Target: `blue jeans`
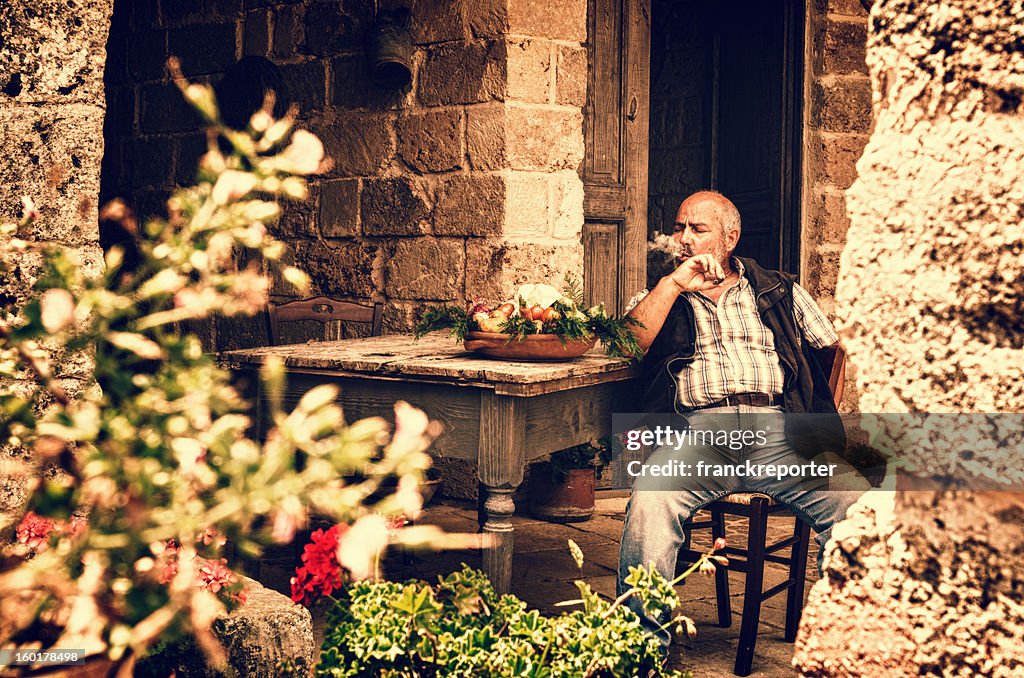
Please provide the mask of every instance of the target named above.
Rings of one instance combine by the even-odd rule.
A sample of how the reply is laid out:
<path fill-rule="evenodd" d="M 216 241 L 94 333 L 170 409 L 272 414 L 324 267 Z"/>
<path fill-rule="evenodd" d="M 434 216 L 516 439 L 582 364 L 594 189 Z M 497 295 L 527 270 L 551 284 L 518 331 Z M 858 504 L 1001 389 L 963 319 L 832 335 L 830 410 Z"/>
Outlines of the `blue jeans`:
<path fill-rule="evenodd" d="M 765 494 L 786 505 L 818 533 L 815 538 L 819 546 L 818 565 L 820 573 L 824 547 L 835 523 L 845 518 L 847 509 L 861 496 L 862 491 L 829 489 L 828 477 L 809 482 L 805 477 L 788 478 L 709 475 L 668 481 L 637 477 L 627 507 L 619 555 L 617 591 L 619 596 L 629 588 L 623 583 L 630 566 L 652 565 L 669 580 L 674 579 L 678 552 L 688 544 L 689 535 L 682 525 L 702 507 L 728 494 L 738 492 L 757 492 Z M 690 464 L 691 473 L 698 463 L 741 465 L 805 465 L 809 460 L 794 450 L 786 440 L 784 415 L 781 408 L 739 405 L 698 410 L 686 416 L 692 430 L 754 430 L 763 434 L 753 443 L 734 450 L 728 445 L 689 444 L 680 447 L 664 446 L 654 450 L 644 466 L 662 465 L 668 462 Z M 666 650 L 670 640 L 669 631 L 657 629 L 668 619 L 654 619 L 645 614 L 638 598 L 632 595 L 626 603 L 656 635 Z"/>

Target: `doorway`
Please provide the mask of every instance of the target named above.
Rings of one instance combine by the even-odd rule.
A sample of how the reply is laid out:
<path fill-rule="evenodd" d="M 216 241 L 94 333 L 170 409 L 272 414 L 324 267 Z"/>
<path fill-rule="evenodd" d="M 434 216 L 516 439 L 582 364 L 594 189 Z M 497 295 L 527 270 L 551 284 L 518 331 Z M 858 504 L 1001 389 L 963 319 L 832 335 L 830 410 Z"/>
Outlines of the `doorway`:
<path fill-rule="evenodd" d="M 754 258 L 767 267 L 799 273 L 800 153 L 802 122 L 802 67 L 804 15 L 802 3 L 794 0 L 736 0 L 716 4 L 694 0 L 652 0 L 648 225 L 650 233 L 671 232 L 676 209 L 685 196 L 704 187 L 720 191 L 736 204 L 743 219 L 743 231 L 737 254 Z"/>

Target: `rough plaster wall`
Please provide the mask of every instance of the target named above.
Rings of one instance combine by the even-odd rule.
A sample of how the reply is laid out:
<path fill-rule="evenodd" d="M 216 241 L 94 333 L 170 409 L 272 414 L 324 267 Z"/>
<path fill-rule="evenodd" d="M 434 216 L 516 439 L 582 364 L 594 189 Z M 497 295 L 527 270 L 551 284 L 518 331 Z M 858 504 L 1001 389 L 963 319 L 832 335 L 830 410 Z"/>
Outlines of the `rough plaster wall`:
<path fill-rule="evenodd" d="M 3 0 L 0 4 L 0 148 L 4 154 L 0 166 L 0 222 L 16 221 L 21 214 L 21 196 L 34 197 L 43 219 L 23 236 L 31 239 L 58 243 L 80 259 L 83 267 L 93 274 L 101 272 L 102 256 L 98 244 L 98 198 L 102 152 L 102 125 L 105 111 L 103 75 L 107 34 L 112 0 Z M 0 298 L 23 303 L 40 272 L 41 256 L 25 256 L 12 273 L 0 276 Z M 55 371 L 66 391 L 73 396 L 91 382 L 92 362 L 87 354 L 66 355 L 54 352 Z M 0 476 L 0 532 L 26 498 L 23 481 Z M 0 385 L 18 390 L 31 387 L 26 383 Z M 0 454 L 24 454 L 24 451 L 0 450 Z"/>
<path fill-rule="evenodd" d="M 871 72 L 876 125 L 846 199 L 851 225 L 842 258 L 837 294 L 838 316 L 856 373 L 864 412 L 1019 412 L 1024 410 L 1024 281 L 1024 228 L 1020 211 L 1024 198 L 1024 28 L 1021 1 L 967 0 L 956 5 L 895 0 L 879 2 L 872 9 L 867 61 Z M 1024 675 L 1024 606 L 1024 496 L 1018 493 L 946 492 L 904 492 L 865 497 L 836 530 L 826 556 L 826 576 L 812 589 L 793 662 L 807 676 Z M 936 458 L 963 479 L 973 471 L 966 459 L 947 454 L 948 444 L 921 444 L 902 452 L 920 467 L 934 464 Z M 1001 477 L 1021 468 L 1021 460 L 997 458 L 1005 449 L 974 454 L 973 467 L 989 466 Z M 1004 444 L 1021 433 L 1008 431 Z"/>

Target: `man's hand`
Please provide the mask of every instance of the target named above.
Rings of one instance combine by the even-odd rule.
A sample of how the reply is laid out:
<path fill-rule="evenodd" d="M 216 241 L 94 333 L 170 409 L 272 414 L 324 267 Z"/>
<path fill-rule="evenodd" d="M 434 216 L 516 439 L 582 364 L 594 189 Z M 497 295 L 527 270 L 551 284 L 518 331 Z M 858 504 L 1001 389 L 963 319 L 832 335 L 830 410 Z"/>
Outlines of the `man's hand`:
<path fill-rule="evenodd" d="M 702 254 L 688 258 L 667 277 L 678 289 L 679 293 L 704 291 L 714 287 L 725 278 L 726 274 L 718 261 L 711 254 Z"/>

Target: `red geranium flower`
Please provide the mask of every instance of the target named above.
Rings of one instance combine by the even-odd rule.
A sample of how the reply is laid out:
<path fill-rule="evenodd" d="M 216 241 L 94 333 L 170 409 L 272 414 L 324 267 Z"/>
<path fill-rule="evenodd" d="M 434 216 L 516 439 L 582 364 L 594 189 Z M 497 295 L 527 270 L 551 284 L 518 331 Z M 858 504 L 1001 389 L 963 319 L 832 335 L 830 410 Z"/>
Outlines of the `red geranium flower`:
<path fill-rule="evenodd" d="M 294 602 L 308 606 L 321 595 L 328 596 L 343 585 L 341 568 L 337 560 L 337 549 L 340 536 L 348 529 L 348 525 L 336 525 L 326 530 L 318 529 L 311 534 L 309 543 L 305 545 L 302 557 L 303 565 L 296 570 L 296 576 L 291 579 L 291 597 Z"/>

